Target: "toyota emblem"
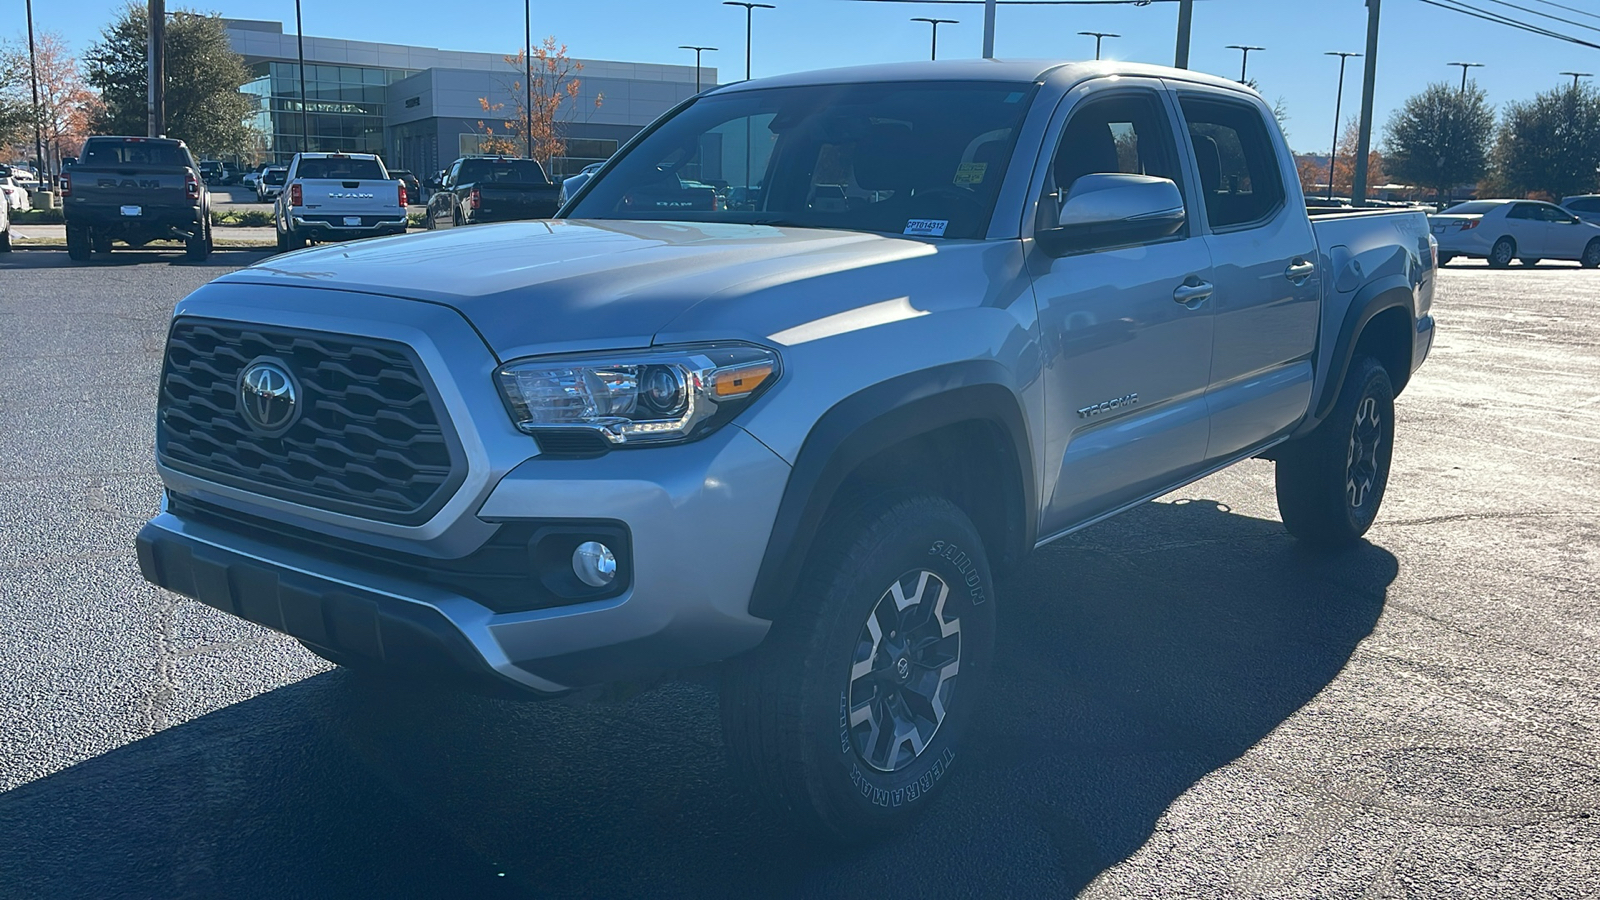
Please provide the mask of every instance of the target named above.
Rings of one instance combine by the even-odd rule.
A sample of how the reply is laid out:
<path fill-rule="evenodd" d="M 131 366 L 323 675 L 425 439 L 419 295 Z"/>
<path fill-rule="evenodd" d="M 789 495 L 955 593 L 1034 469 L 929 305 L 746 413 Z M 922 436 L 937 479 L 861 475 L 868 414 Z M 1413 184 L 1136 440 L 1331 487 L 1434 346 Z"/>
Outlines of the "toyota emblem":
<path fill-rule="evenodd" d="M 276 362 L 261 360 L 246 367 L 240 379 L 238 395 L 240 413 L 255 430 L 271 435 L 281 434 L 293 424 L 297 413 L 298 394 L 294 380 L 285 368 Z"/>

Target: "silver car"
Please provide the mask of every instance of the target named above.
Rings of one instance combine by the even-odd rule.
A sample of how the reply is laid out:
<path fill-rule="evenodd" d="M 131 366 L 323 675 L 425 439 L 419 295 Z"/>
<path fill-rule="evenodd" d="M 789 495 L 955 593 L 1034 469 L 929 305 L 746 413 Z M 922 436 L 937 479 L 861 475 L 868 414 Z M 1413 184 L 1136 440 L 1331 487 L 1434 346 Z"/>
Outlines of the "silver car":
<path fill-rule="evenodd" d="M 1545 259 L 1579 261 L 1586 268 L 1600 267 L 1600 226 L 1583 220 L 1560 206 L 1542 201 L 1520 200 L 1478 200 L 1459 204 L 1429 218 L 1430 229 L 1438 242 L 1441 266 L 1456 257 L 1485 258 L 1491 267 L 1505 268 L 1515 259 L 1530 267 Z"/>

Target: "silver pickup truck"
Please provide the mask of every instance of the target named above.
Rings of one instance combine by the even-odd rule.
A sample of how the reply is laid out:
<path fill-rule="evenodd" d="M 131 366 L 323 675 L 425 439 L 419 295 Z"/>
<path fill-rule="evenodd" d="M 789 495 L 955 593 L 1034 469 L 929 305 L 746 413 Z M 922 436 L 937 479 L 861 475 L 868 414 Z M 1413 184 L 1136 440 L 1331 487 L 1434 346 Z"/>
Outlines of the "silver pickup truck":
<path fill-rule="evenodd" d="M 802 828 L 840 838 L 872 838 L 920 813 L 963 761 L 962 742 L 995 652 L 996 571 L 1014 569 L 1033 549 L 1244 459 L 1276 459 L 1278 502 L 1287 531 L 1315 546 L 1353 543 L 1372 525 L 1387 486 L 1395 424 L 1393 402 L 1432 346 L 1435 248 L 1420 210 L 1307 218 L 1293 160 L 1269 108 L 1248 88 L 1191 72 L 1113 63 L 946 61 L 799 74 L 720 87 L 679 106 L 634 139 L 549 222 L 509 223 L 287 254 L 217 279 L 176 305 L 161 382 L 156 454 L 166 498 L 137 541 L 148 580 L 291 636 L 338 664 L 530 696 L 556 695 L 716 665 L 730 759 L 759 799 Z M 698 202 L 705 190 L 741 193 L 740 204 Z"/>
<path fill-rule="evenodd" d="M 372 154 L 346 153 L 299 153 L 294 156 L 275 195 L 274 222 L 279 252 L 304 248 L 310 244 L 406 233 L 408 194 L 402 182 L 390 176 L 380 158 Z M 265 197 L 270 188 L 257 191 Z"/>

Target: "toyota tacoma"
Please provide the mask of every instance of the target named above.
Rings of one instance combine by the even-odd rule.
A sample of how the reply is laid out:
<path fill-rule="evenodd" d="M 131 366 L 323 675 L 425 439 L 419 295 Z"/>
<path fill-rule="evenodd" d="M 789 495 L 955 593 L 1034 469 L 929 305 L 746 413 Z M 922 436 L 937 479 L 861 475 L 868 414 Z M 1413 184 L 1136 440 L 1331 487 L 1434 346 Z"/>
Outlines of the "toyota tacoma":
<path fill-rule="evenodd" d="M 1192 72 L 1127 64 L 974 60 L 867 67 L 778 77 L 715 88 L 675 108 L 631 141 L 549 221 L 508 223 L 293 253 L 223 276 L 177 303 L 161 375 L 156 458 L 166 489 L 161 511 L 138 535 L 139 564 L 149 581 L 292 636 L 336 664 L 531 696 L 555 696 L 715 667 L 730 761 L 761 801 L 806 830 L 849 840 L 882 834 L 922 812 L 968 759 L 962 748 L 995 655 L 996 572 L 1014 569 L 1033 549 L 1247 458 L 1275 459 L 1278 503 L 1286 530 L 1313 546 L 1348 545 L 1369 530 L 1385 494 L 1395 433 L 1394 400 L 1431 349 L 1436 250 L 1420 210 L 1306 215 L 1292 156 L 1269 107 L 1248 87 Z M 706 186 L 757 199 L 743 205 L 701 202 Z"/>

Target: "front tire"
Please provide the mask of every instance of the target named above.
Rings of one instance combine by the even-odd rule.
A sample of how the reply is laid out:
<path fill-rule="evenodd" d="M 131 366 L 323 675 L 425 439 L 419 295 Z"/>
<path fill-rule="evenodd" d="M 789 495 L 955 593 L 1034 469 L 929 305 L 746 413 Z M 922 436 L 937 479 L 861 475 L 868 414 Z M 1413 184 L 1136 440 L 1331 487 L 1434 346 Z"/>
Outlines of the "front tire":
<path fill-rule="evenodd" d="M 1358 541 L 1374 523 L 1386 489 L 1392 455 L 1394 428 L 1393 389 L 1388 373 L 1374 357 L 1365 356 L 1353 361 L 1335 404 L 1327 419 L 1307 436 L 1286 446 L 1276 465 L 1276 491 L 1280 514 L 1287 530 L 1299 540 L 1317 547 L 1337 547 Z"/>
<path fill-rule="evenodd" d="M 1521 258 L 1519 261 L 1522 265 L 1529 268 L 1535 267 L 1543 260 L 1540 258 Z"/>
<path fill-rule="evenodd" d="M 1502 237 L 1493 246 L 1487 260 L 1490 267 L 1499 269 L 1508 268 L 1515 256 L 1516 242 L 1509 237 Z"/>
<path fill-rule="evenodd" d="M 1585 268 L 1600 268 L 1600 239 L 1596 239 L 1591 241 L 1586 247 L 1580 261 L 1581 266 Z"/>
<path fill-rule="evenodd" d="M 809 834 L 840 841 L 875 841 L 908 824 L 930 806 L 956 760 L 964 758 L 962 735 L 978 705 L 982 680 L 992 661 L 995 621 L 992 581 L 981 540 L 966 514 L 944 498 L 906 493 L 889 497 L 825 524 L 827 535 L 809 560 L 788 616 L 775 623 L 765 646 L 732 665 L 723 680 L 722 717 L 731 765 L 769 812 Z"/>

